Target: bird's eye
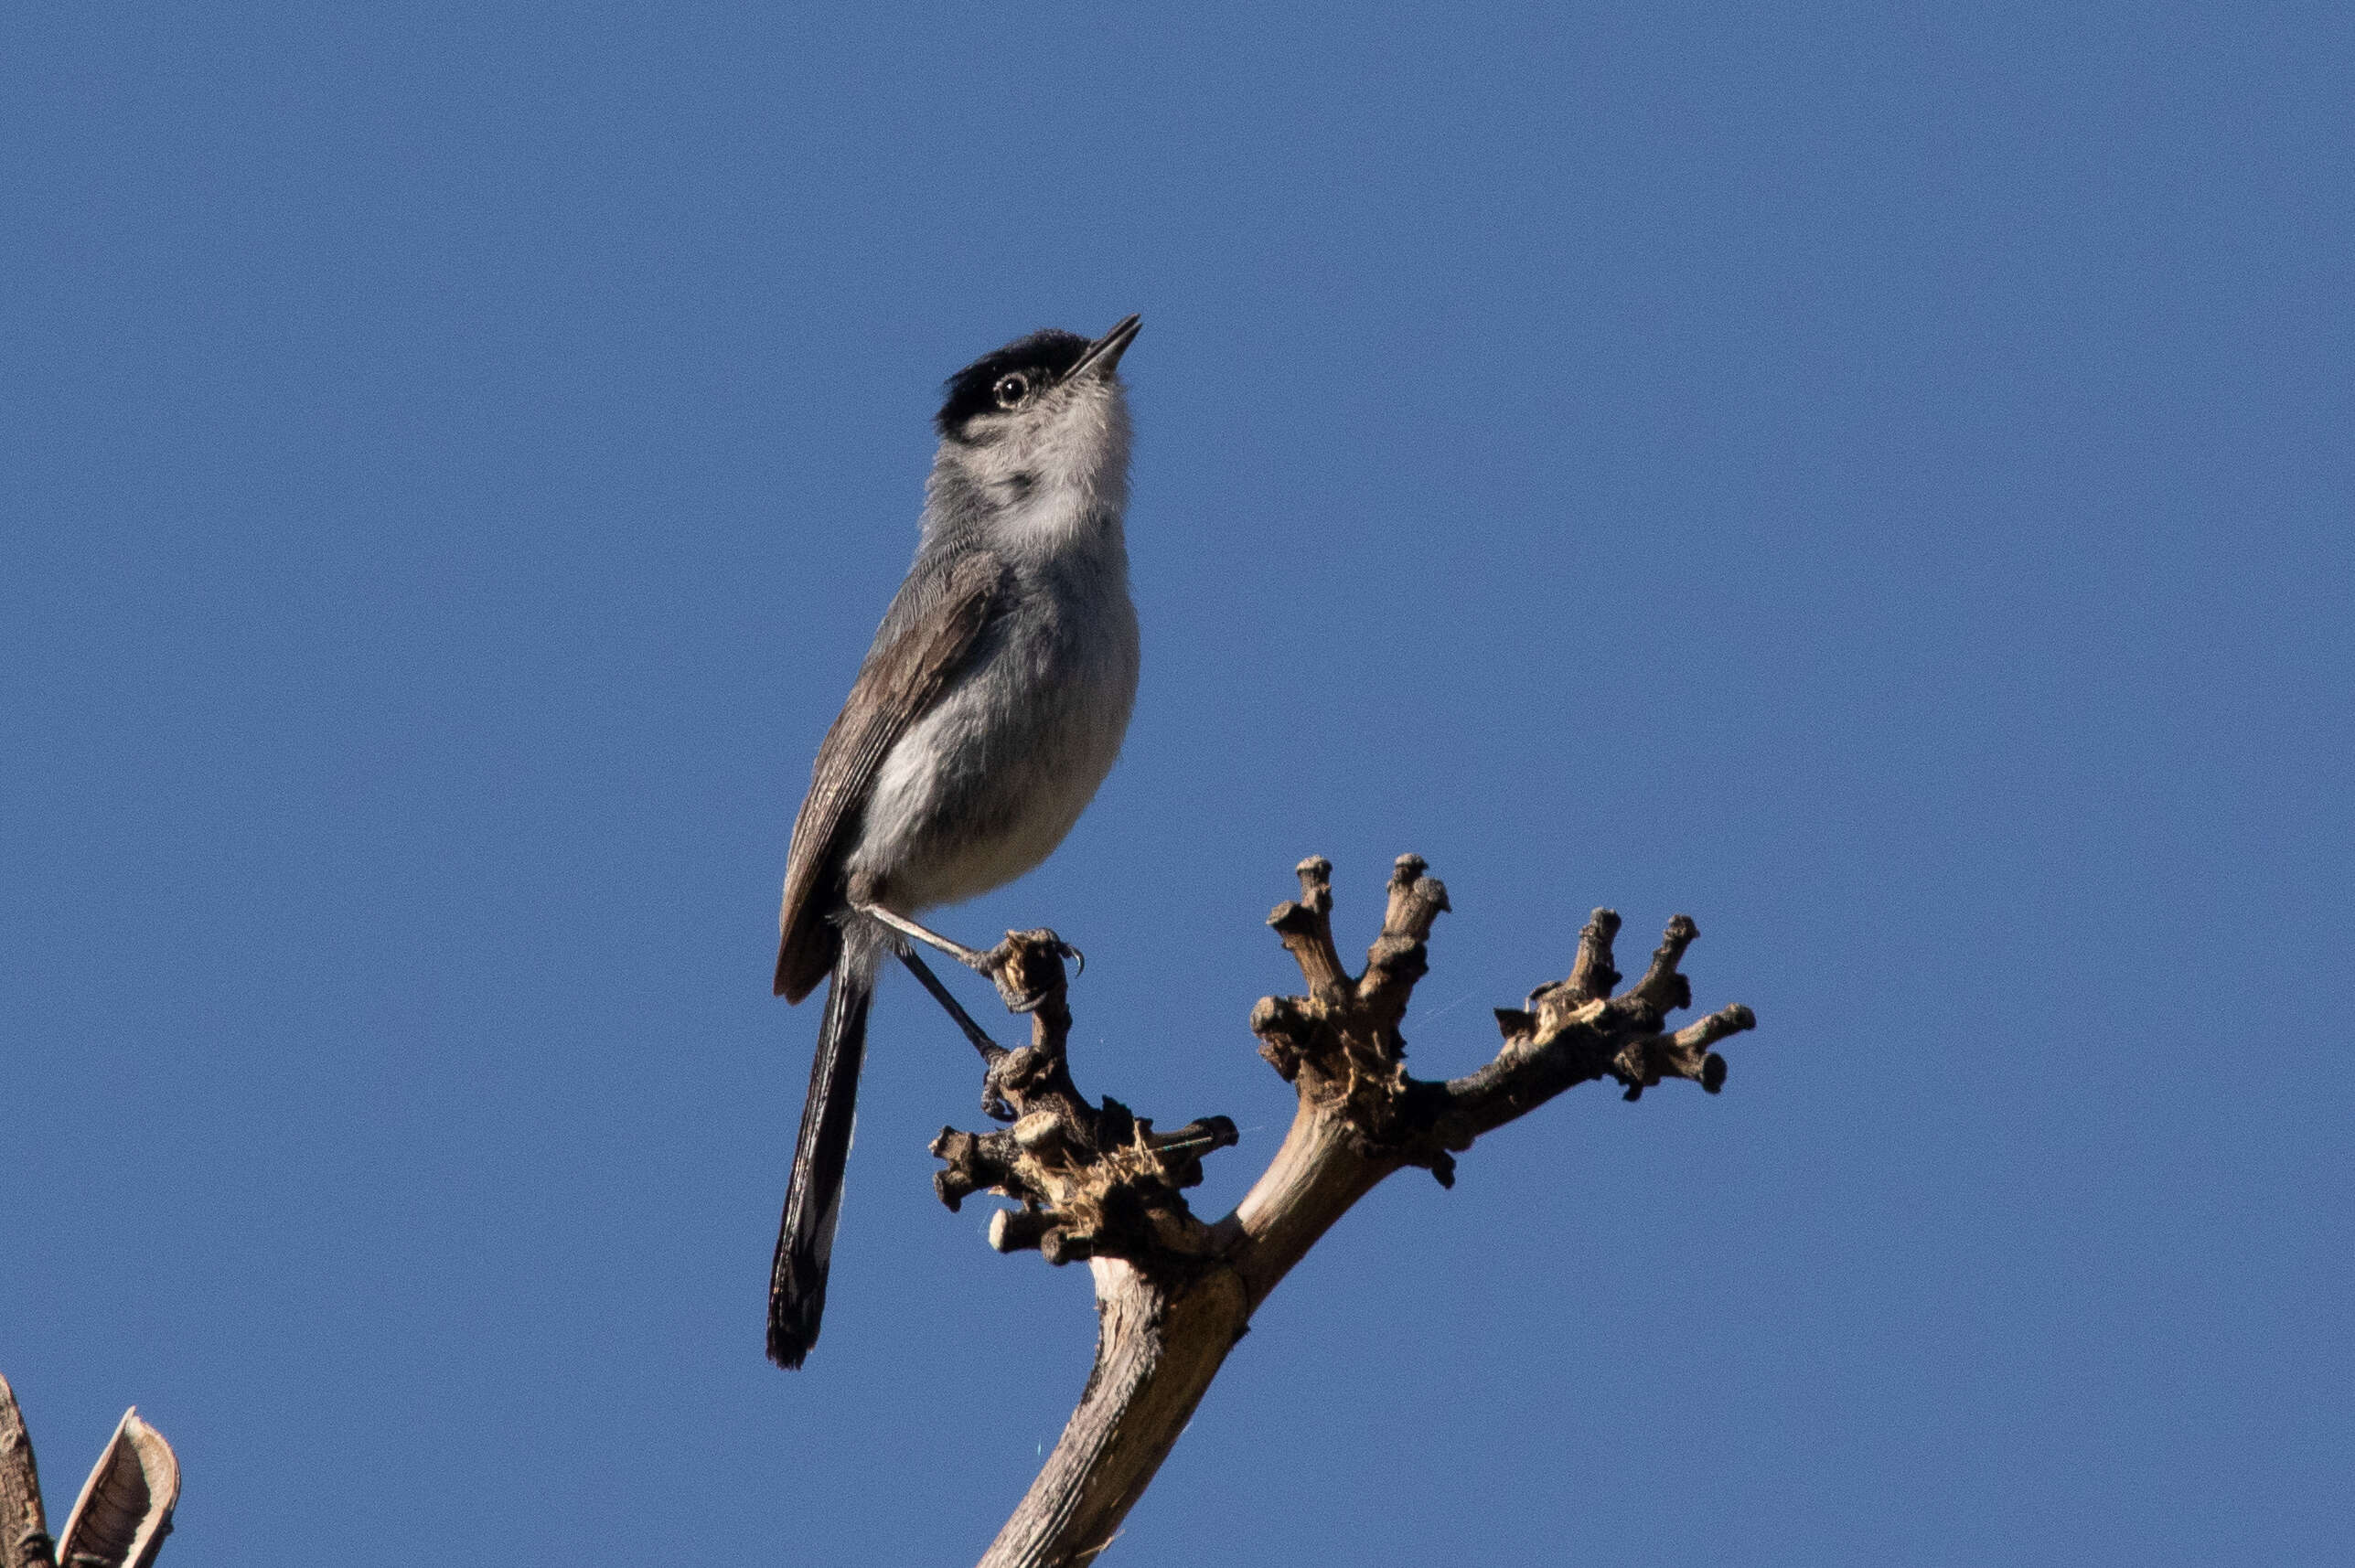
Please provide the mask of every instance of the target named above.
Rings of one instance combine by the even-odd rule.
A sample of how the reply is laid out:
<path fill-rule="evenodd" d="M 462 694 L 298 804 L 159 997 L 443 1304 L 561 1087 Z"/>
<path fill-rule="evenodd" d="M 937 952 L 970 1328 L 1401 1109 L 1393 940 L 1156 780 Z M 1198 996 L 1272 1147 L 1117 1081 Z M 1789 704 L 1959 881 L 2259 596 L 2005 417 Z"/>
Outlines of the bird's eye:
<path fill-rule="evenodd" d="M 994 391 L 997 401 L 1001 408 L 1012 410 L 1020 405 L 1028 394 L 1031 387 L 1026 378 L 1019 374 L 1009 374 L 1000 379 L 995 385 Z"/>

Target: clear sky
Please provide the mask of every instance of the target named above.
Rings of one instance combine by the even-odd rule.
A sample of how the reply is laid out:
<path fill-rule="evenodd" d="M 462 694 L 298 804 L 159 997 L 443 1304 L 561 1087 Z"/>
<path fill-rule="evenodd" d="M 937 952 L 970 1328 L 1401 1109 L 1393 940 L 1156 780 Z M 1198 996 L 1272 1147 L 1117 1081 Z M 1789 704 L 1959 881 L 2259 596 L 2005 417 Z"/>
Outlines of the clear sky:
<path fill-rule="evenodd" d="M 1244 1027 L 1253 1000 L 1297 978 L 1261 920 L 1308 852 L 1333 859 L 1343 932 L 1362 946 L 1391 857 L 1420 851 L 1454 894 L 1406 1035 L 1423 1072 L 1462 1072 L 1494 1048 L 1488 1010 L 1562 973 L 1587 909 L 1618 907 L 1639 956 L 1674 911 L 1697 918 L 1696 997 L 1757 1008 L 1723 1096 L 1581 1088 L 1465 1156 L 1454 1192 L 1408 1172 L 1365 1201 L 1267 1305 L 1108 1562 L 2320 1564 L 2355 1535 L 2348 1000 L 2355 931 L 2353 20 L 2344 5 L 2072 6 L 945 6 L 18 7 L 0 70 L 0 1340 L 61 1511 L 116 1414 L 135 1401 L 178 1446 L 187 1480 L 172 1564 L 304 1563 L 952 1563 L 978 1556 L 1071 1407 L 1093 1342 L 1087 1276 L 986 1250 L 984 1205 L 937 1206 L 926 1141 L 979 1119 L 970 1053 L 904 976 L 886 977 L 823 1343 L 797 1377 L 761 1359 L 765 1274 L 817 1013 L 768 997 L 777 880 L 808 764 L 911 549 L 939 379 L 1022 331 L 1145 318 L 1128 364 L 1139 433 L 1130 535 L 1146 669 L 1124 762 L 1047 869 L 941 921 L 970 938 L 1048 923 L 1082 946 L 1076 1072 L 1164 1123 L 1224 1112 L 1245 1130 L 1198 1197 L 1222 1213 L 1273 1151 L 1290 1104 Z"/>

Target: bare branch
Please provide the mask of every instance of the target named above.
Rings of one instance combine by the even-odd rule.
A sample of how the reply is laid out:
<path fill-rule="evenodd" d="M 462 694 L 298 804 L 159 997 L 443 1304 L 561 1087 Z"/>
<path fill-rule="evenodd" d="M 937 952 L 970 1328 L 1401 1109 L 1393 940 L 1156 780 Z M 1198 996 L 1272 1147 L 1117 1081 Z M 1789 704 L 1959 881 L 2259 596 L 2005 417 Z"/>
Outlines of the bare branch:
<path fill-rule="evenodd" d="M 1298 964 L 1312 997 L 1335 992 L 1347 982 L 1332 935 L 1329 919 L 1331 907 L 1330 862 L 1321 857 L 1310 857 L 1295 868 L 1301 891 L 1301 900 L 1278 905 L 1267 921 L 1278 933 Z"/>
<path fill-rule="evenodd" d="M 1112 1539 L 1261 1301 L 1354 1202 L 1399 1168 L 1420 1165 L 1450 1185 L 1456 1153 L 1576 1083 L 1611 1076 L 1633 1098 L 1669 1077 L 1694 1080 L 1714 1094 L 1726 1075 L 1715 1044 L 1755 1025 L 1749 1008 L 1730 1006 L 1671 1034 L 1661 1032 L 1666 1015 L 1691 1001 L 1680 964 L 1698 929 L 1678 914 L 1638 984 L 1614 997 L 1616 913 L 1598 909 L 1582 933 L 1569 977 L 1534 989 L 1525 1008 L 1496 1011 L 1504 1041 L 1494 1060 L 1461 1078 L 1432 1083 L 1408 1074 L 1400 1023 L 1428 962 L 1428 936 L 1449 898 L 1418 856 L 1400 856 L 1389 880 L 1384 923 L 1359 976 L 1347 974 L 1332 938 L 1330 863 L 1315 857 L 1300 864 L 1301 899 L 1278 905 L 1268 921 L 1301 969 L 1307 996 L 1262 998 L 1249 1018 L 1262 1054 L 1296 1090 L 1296 1115 L 1280 1149 L 1233 1213 L 1209 1226 L 1194 1217 L 1180 1194 L 1201 1179 L 1200 1157 L 1236 1141 L 1233 1123 L 1219 1115 L 1161 1135 L 1111 1098 L 1092 1107 L 1073 1086 L 1064 1053 L 1070 1024 L 1060 944 L 1050 932 L 1012 933 L 992 957 L 1002 995 L 1033 1017 L 1033 1045 L 990 1061 L 983 1096 L 1018 1118 L 1007 1131 L 979 1136 L 945 1128 L 932 1148 L 947 1164 L 935 1185 L 952 1210 L 974 1191 L 993 1190 L 1022 1204 L 992 1221 L 990 1242 L 1000 1252 L 1035 1249 L 1054 1263 L 1091 1259 L 1100 1316 L 1097 1361 L 1086 1391 L 1046 1466 L 984 1560 L 984 1568 L 1038 1568 L 1090 1563 Z"/>
<path fill-rule="evenodd" d="M 1600 907 L 1593 911 L 1588 925 L 1582 929 L 1577 954 L 1569 977 L 1562 984 L 1568 993 L 1566 999 L 1578 1003 L 1610 996 L 1622 977 L 1613 964 L 1613 943 L 1622 922 L 1614 911 Z"/>
<path fill-rule="evenodd" d="M 1233 1123 L 1221 1115 L 1162 1134 L 1113 1098 L 1091 1106 L 1071 1080 L 1065 1049 L 1070 1025 L 1062 944 L 1051 932 L 1010 933 L 994 955 L 1001 988 L 1024 998 L 1033 1018 L 1033 1043 L 991 1061 L 985 1074 L 984 1103 L 1002 1103 L 1016 1119 L 1007 1130 L 978 1136 L 945 1127 L 930 1148 L 947 1167 L 935 1175 L 936 1191 L 953 1211 L 974 1191 L 990 1190 L 1023 1204 L 992 1221 L 990 1243 L 1001 1252 L 1036 1248 L 1054 1264 L 1096 1258 L 1125 1259 L 1150 1272 L 1167 1274 L 1211 1255 L 1213 1239 L 1179 1194 L 1202 1181 L 1201 1157 L 1237 1140 Z"/>
<path fill-rule="evenodd" d="M 1249 1313 L 1239 1283 L 1229 1270 L 1209 1271 L 1186 1290 L 1171 1292 L 1123 1263 L 1099 1262 L 1094 1264 L 1099 1319 L 1098 1350 L 1085 1393 L 1037 1479 L 981 1561 L 981 1568 L 1090 1563 L 1113 1541 L 1127 1512 L 1150 1483 L 1241 1333 Z"/>
<path fill-rule="evenodd" d="M 13 1392 L 5 1377 L 0 1377 L 0 1568 L 55 1568 L 54 1543 L 47 1530 L 33 1446 Z"/>

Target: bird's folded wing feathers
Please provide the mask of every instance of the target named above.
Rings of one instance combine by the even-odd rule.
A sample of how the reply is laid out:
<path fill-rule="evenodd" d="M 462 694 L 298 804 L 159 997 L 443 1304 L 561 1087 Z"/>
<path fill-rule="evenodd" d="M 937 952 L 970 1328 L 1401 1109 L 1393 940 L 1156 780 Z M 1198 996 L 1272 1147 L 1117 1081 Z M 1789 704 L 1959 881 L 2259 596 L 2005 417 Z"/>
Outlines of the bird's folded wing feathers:
<path fill-rule="evenodd" d="M 826 917 L 832 910 L 819 895 L 848 846 L 844 841 L 862 814 L 882 761 L 897 740 L 937 702 L 959 672 L 1002 599 L 1004 567 L 995 554 L 973 549 L 948 566 L 937 599 L 894 639 L 871 652 L 840 715 L 825 736 L 813 766 L 811 784 L 792 833 L 780 919 L 780 944 L 774 990 L 797 1003 L 831 968 L 840 937 Z"/>

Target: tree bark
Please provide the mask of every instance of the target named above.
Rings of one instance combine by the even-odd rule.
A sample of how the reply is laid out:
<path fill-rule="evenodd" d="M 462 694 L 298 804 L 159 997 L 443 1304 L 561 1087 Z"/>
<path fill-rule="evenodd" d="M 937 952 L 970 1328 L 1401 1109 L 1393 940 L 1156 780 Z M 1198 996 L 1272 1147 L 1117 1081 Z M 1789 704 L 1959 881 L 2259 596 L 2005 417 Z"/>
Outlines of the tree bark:
<path fill-rule="evenodd" d="M 1400 1168 L 1418 1165 L 1451 1186 L 1455 1154 L 1575 1084 L 1611 1076 L 1632 1101 L 1667 1077 L 1691 1079 L 1714 1094 L 1726 1077 L 1715 1043 L 1755 1025 L 1749 1008 L 1729 1007 L 1674 1033 L 1660 1032 L 1666 1014 L 1691 1003 L 1679 964 L 1697 928 L 1677 915 L 1640 982 L 1614 997 L 1616 914 L 1599 909 L 1582 933 L 1569 977 L 1533 991 L 1523 1008 L 1496 1009 L 1504 1043 L 1494 1060 L 1465 1077 L 1437 1083 L 1408 1075 L 1398 1022 L 1427 965 L 1427 937 L 1448 896 L 1418 857 L 1404 856 L 1393 869 L 1383 930 L 1357 976 L 1345 971 L 1331 937 L 1329 863 L 1314 858 L 1298 867 L 1301 898 L 1279 905 L 1268 919 L 1299 965 L 1309 995 L 1262 999 L 1250 1019 L 1263 1055 L 1297 1090 L 1296 1113 L 1281 1147 L 1233 1213 L 1209 1226 L 1193 1218 L 1180 1191 L 1200 1180 L 1200 1157 L 1236 1140 L 1232 1122 L 1213 1116 L 1164 1135 L 1112 1099 L 1092 1107 L 1072 1084 L 1065 1050 L 1070 1023 L 1060 943 L 1051 932 L 1012 933 L 993 955 L 1000 991 L 1033 1017 L 1032 1045 L 1008 1052 L 965 1020 L 985 1060 L 983 1107 L 1012 1126 L 986 1136 L 945 1129 L 932 1149 L 948 1163 L 935 1185 L 952 1210 L 973 1191 L 990 1190 L 1022 1202 L 992 1221 L 990 1242 L 1001 1252 L 1036 1248 L 1054 1263 L 1090 1260 L 1100 1323 L 1094 1371 L 1053 1454 L 982 1561 L 982 1568 L 1057 1568 L 1091 1563 L 1114 1539 L 1260 1305 L 1290 1269 L 1359 1199 Z"/>
<path fill-rule="evenodd" d="M 0 1377 L 0 1568 L 55 1568 L 54 1543 L 47 1530 L 34 1450 L 14 1393 L 5 1377 Z"/>

